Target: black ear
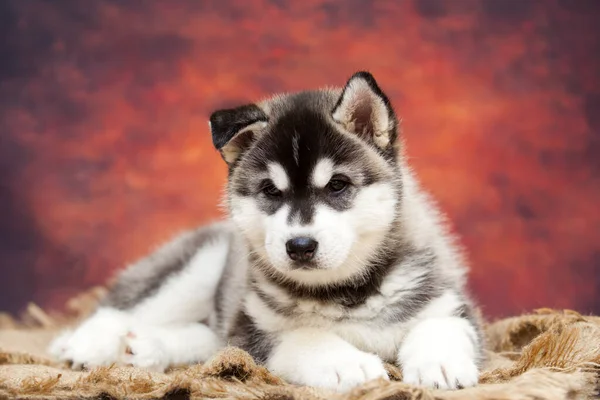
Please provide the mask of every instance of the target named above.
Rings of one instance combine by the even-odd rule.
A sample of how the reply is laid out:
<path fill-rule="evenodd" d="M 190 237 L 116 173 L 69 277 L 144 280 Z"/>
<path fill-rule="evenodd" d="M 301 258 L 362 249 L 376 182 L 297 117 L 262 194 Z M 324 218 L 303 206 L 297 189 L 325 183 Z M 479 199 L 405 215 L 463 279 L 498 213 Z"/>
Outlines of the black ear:
<path fill-rule="evenodd" d="M 224 109 L 213 112 L 210 117 L 209 122 L 214 146 L 221 154 L 224 160 L 229 164 L 235 162 L 240 155 L 247 149 L 254 139 L 255 132 L 264 127 L 268 121 L 268 117 L 263 110 L 255 104 L 249 104 L 230 109 Z"/>
<path fill-rule="evenodd" d="M 374 78 L 369 72 L 362 71 L 354 74 L 347 82 L 332 112 L 333 119 L 340 124 L 348 131 L 356 134 L 367 141 L 371 141 L 382 150 L 394 145 L 397 138 L 397 126 L 398 122 L 388 97 L 382 91 Z"/>

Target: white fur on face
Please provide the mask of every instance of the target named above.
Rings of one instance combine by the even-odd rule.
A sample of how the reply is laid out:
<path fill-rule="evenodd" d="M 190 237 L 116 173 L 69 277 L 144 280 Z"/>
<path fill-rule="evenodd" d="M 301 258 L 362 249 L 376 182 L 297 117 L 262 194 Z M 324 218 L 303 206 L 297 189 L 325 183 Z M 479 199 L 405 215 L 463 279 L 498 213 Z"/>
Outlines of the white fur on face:
<path fill-rule="evenodd" d="M 316 165 L 312 173 L 312 177 L 311 181 L 314 186 L 318 188 L 322 188 L 326 186 L 330 180 L 333 175 L 334 166 L 332 160 L 324 158 L 320 160 Z"/>
<path fill-rule="evenodd" d="M 268 166 L 269 175 L 275 186 L 281 191 L 285 191 L 289 186 L 289 179 L 287 174 L 283 167 L 278 163 L 270 163 Z"/>
<path fill-rule="evenodd" d="M 240 229 L 241 233 L 257 253 L 265 255 L 265 242 L 264 244 L 266 215 L 259 209 L 256 201 L 250 197 L 234 197 L 231 203 L 230 218 L 238 229 Z"/>
<path fill-rule="evenodd" d="M 266 220 L 265 245 L 271 263 L 279 270 L 292 276 L 294 271 L 290 270 L 292 263 L 286 251 L 286 242 L 294 237 L 306 236 L 314 238 L 319 244 L 313 260 L 321 269 L 330 270 L 336 268 L 344 262 L 348 256 L 352 245 L 356 239 L 354 231 L 346 219 L 340 217 L 340 213 L 324 205 L 318 205 L 312 223 L 308 225 L 302 225 L 294 223 L 290 224 L 288 220 L 290 209 L 287 205 L 282 207 Z"/>
<path fill-rule="evenodd" d="M 322 204 L 317 205 L 311 225 L 290 224 L 288 219 L 290 208 L 285 204 L 277 212 L 270 216 L 260 211 L 256 202 L 251 198 L 238 198 L 233 200 L 231 217 L 252 245 L 255 251 L 260 254 L 278 270 L 297 281 L 309 285 L 324 284 L 346 280 L 362 272 L 367 262 L 388 231 L 394 219 L 397 202 L 396 195 L 391 184 L 385 183 L 377 183 L 361 189 L 355 198 L 351 208 L 341 212 Z M 286 252 L 286 241 L 299 236 L 310 236 L 318 242 L 318 248 L 314 260 L 320 268 L 311 270 L 291 269 L 292 263 Z"/>

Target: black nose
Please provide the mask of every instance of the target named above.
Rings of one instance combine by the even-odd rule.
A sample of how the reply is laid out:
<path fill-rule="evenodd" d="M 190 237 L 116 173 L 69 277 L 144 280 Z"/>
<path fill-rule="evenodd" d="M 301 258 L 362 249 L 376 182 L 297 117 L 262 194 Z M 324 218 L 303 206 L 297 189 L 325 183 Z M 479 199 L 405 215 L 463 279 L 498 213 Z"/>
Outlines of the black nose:
<path fill-rule="evenodd" d="M 290 258 L 295 261 L 309 261 L 313 258 L 317 248 L 318 242 L 311 238 L 307 237 L 297 237 L 287 241 L 286 246 L 287 253 Z"/>

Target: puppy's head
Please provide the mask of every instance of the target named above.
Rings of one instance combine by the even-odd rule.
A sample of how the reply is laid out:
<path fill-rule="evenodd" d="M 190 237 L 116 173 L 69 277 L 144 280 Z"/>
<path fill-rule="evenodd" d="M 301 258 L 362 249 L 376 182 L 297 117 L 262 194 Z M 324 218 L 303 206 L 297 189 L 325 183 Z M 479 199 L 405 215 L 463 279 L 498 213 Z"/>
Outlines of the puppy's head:
<path fill-rule="evenodd" d="M 263 102 L 213 112 L 210 118 L 213 141 L 229 168 L 228 193 L 227 202 L 231 218 L 250 245 L 253 253 L 273 273 L 306 285 L 317 285 L 339 282 L 365 272 L 366 265 L 375 258 L 396 217 L 397 204 L 400 198 L 396 158 L 398 148 L 397 119 L 388 99 L 370 73 L 360 71 L 350 78 L 343 89 L 316 90 L 277 96 Z"/>

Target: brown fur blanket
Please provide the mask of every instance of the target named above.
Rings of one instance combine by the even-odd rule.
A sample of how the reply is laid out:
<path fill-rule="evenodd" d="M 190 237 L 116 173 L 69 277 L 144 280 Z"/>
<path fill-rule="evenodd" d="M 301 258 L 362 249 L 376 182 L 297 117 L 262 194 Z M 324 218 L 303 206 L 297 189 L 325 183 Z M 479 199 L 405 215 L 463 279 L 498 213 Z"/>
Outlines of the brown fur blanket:
<path fill-rule="evenodd" d="M 489 352 L 489 360 L 476 387 L 455 391 L 429 390 L 402 384 L 400 369 L 389 365 L 390 381 L 374 381 L 345 394 L 289 385 L 256 364 L 249 355 L 236 348 L 227 348 L 203 365 L 173 368 L 165 374 L 148 372 L 125 366 L 113 366 L 81 372 L 72 371 L 48 358 L 44 349 L 59 327 L 75 322 L 89 312 L 100 292 L 96 291 L 68 303 L 72 314 L 69 319 L 64 315 L 50 316 L 34 305 L 30 306 L 26 315 L 18 322 L 5 315 L 0 315 L 0 398 L 41 399 L 250 399 L 277 400 L 308 399 L 428 400 L 477 399 L 569 400 L 598 398 L 600 385 L 600 317 L 583 316 L 570 311 L 538 310 L 531 314 L 500 320 L 486 326 Z"/>

